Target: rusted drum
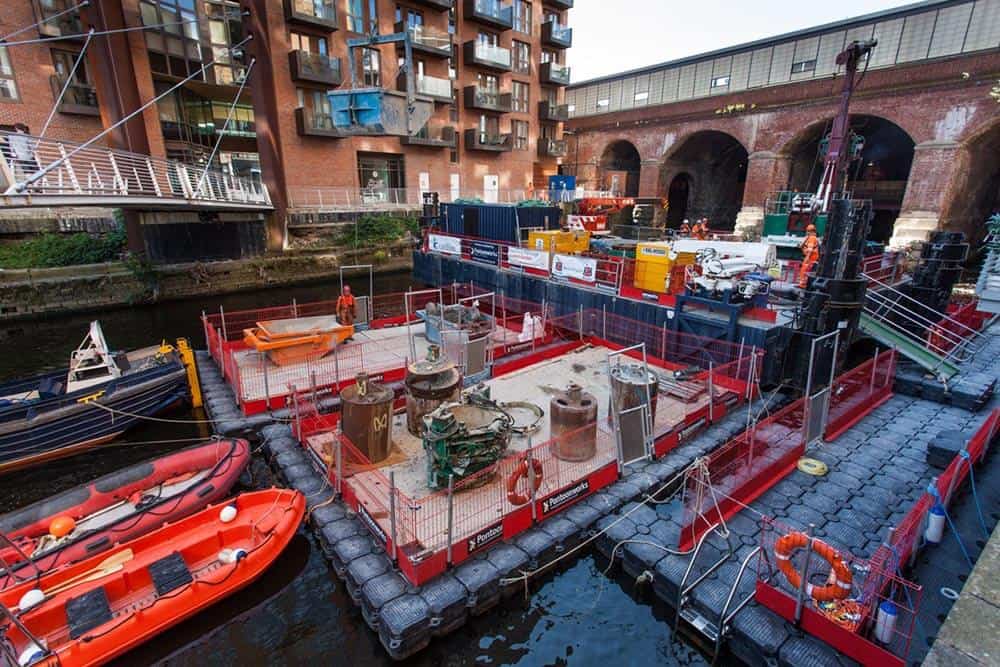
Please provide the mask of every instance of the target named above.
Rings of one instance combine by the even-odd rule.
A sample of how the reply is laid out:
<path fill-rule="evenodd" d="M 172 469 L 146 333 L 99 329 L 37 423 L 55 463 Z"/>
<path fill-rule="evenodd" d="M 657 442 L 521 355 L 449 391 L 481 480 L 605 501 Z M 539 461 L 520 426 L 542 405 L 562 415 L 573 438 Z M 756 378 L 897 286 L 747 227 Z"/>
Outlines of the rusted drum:
<path fill-rule="evenodd" d="M 558 459 L 577 462 L 589 460 L 595 456 L 596 448 L 598 405 L 594 396 L 586 392 L 578 384 L 570 383 L 565 391 L 553 396 L 550 402 L 550 434 L 553 439 L 552 452 Z"/>
<path fill-rule="evenodd" d="M 406 392 L 407 426 L 410 433 L 418 437 L 422 436 L 424 416 L 432 412 L 445 402 L 455 402 L 460 400 L 462 385 L 462 377 L 455 365 L 441 356 L 438 345 L 430 345 L 426 359 L 412 364 L 408 368 L 404 383 Z"/>
<path fill-rule="evenodd" d="M 366 373 L 358 373 L 355 385 L 344 388 L 341 393 L 341 408 L 342 412 L 341 427 L 344 435 L 373 463 L 377 463 L 388 457 L 391 446 L 391 432 L 393 391 L 386 386 L 370 381 Z"/>
<path fill-rule="evenodd" d="M 611 386 L 610 411 L 617 411 L 620 439 L 624 461 L 628 462 L 646 455 L 644 434 L 655 420 L 659 379 L 655 374 L 646 370 L 642 364 L 630 364 L 624 363 L 611 367 Z M 649 423 L 643 424 L 643 410 L 634 409 L 647 403 L 649 399 Z"/>

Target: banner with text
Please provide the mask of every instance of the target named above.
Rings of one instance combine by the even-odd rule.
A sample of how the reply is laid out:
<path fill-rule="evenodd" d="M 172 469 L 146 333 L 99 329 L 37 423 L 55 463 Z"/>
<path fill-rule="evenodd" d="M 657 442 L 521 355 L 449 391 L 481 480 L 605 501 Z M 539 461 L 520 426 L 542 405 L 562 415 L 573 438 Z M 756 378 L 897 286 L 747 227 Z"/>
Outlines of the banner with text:
<path fill-rule="evenodd" d="M 429 234 L 429 249 L 432 251 L 447 254 L 461 255 L 461 239 L 453 237 L 434 234 Z"/>
<path fill-rule="evenodd" d="M 496 266 L 499 265 L 499 259 L 500 255 L 499 246 L 495 244 L 477 241 L 471 241 L 471 260 Z"/>
<path fill-rule="evenodd" d="M 534 250 L 524 248 L 510 247 L 508 250 L 508 260 L 509 265 L 542 270 L 548 270 L 549 266 L 549 253 L 544 251 Z"/>
<path fill-rule="evenodd" d="M 557 277 L 571 279 L 593 283 L 596 279 L 597 260 L 592 258 L 588 258 L 571 255 L 556 254 L 553 259 L 553 265 L 552 274 Z"/>
<path fill-rule="evenodd" d="M 567 222 L 569 230 L 585 230 L 593 232 L 602 232 L 607 230 L 607 215 L 567 215 Z"/>

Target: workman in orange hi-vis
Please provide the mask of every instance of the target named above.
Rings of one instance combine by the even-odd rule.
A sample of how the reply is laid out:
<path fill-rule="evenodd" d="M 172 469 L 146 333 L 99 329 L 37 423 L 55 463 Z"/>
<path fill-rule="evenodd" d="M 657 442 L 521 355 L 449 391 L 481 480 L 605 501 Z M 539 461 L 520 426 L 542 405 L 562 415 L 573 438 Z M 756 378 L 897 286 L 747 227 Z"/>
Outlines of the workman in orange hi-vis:
<path fill-rule="evenodd" d="M 336 311 L 338 323 L 343 326 L 352 326 L 356 318 L 356 302 L 349 285 L 344 285 L 341 295 L 338 298 L 336 305 Z M 352 341 L 354 336 L 349 336 L 344 342 Z"/>
<path fill-rule="evenodd" d="M 799 287 L 805 289 L 807 285 L 808 275 L 814 265 L 818 262 L 820 245 L 815 225 L 809 224 L 806 229 L 806 236 L 800 247 L 803 254 L 803 258 L 800 269 L 799 278 Z"/>
<path fill-rule="evenodd" d="M 702 218 L 697 221 L 691 230 L 691 235 L 694 239 L 701 240 L 707 240 L 709 231 L 707 218 Z"/>
<path fill-rule="evenodd" d="M 678 230 L 679 235 L 688 236 L 691 232 L 691 228 L 688 220 L 684 219 Z"/>

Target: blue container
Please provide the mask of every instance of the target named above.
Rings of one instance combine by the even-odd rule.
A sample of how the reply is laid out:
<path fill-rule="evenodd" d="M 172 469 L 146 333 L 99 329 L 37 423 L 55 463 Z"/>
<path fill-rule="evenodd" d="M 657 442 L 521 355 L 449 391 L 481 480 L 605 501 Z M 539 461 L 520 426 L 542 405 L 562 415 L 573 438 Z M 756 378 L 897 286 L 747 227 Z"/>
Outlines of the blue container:
<path fill-rule="evenodd" d="M 517 207 L 509 205 L 491 204 L 443 204 L 442 210 L 441 226 L 448 233 L 469 236 L 510 243 L 518 243 L 518 228 L 539 227 L 547 229 L 555 229 L 559 228 L 561 211 L 555 207 Z"/>

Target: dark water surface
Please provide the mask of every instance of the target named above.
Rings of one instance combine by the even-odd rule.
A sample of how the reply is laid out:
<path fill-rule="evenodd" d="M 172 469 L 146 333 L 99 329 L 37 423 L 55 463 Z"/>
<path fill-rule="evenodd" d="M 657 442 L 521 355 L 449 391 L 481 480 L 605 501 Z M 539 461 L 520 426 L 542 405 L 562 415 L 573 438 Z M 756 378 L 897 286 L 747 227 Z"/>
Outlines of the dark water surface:
<path fill-rule="evenodd" d="M 448 637 L 433 640 L 429 648 L 405 663 L 415 665 L 600 665 L 604 667 L 651 665 L 706 665 L 700 654 L 672 637 L 669 618 L 660 606 L 631 596 L 632 584 L 604 577 L 602 560 L 587 553 L 556 573 L 534 584 L 531 600 L 516 599 L 470 622 Z M 119 664 L 222 665 L 274 665 L 323 664 L 359 666 L 390 664 L 376 635 L 369 629 L 308 531 L 302 531 L 263 578 L 254 584 L 174 628 L 120 659 Z M 111 347 L 128 350 L 186 336 L 195 348 L 205 347 L 199 313 L 262 307 L 335 298 L 339 284 L 333 282 L 115 310 L 95 315 L 79 315 L 0 326 L 0 381 L 66 366 L 70 353 L 85 336 L 90 319 L 99 319 Z M 5 512 L 122 467 L 164 453 L 210 435 L 208 425 L 189 423 L 153 423 L 133 430 L 120 444 L 0 478 L 0 512 Z M 409 274 L 382 275 L 376 279 L 376 293 L 403 291 L 412 284 Z M 253 486 L 269 486 L 270 472 L 259 460 L 252 467 Z M 179 420 L 205 419 L 201 410 L 170 413 L 167 417 Z M 355 292 L 364 294 L 368 291 L 357 280 Z"/>

